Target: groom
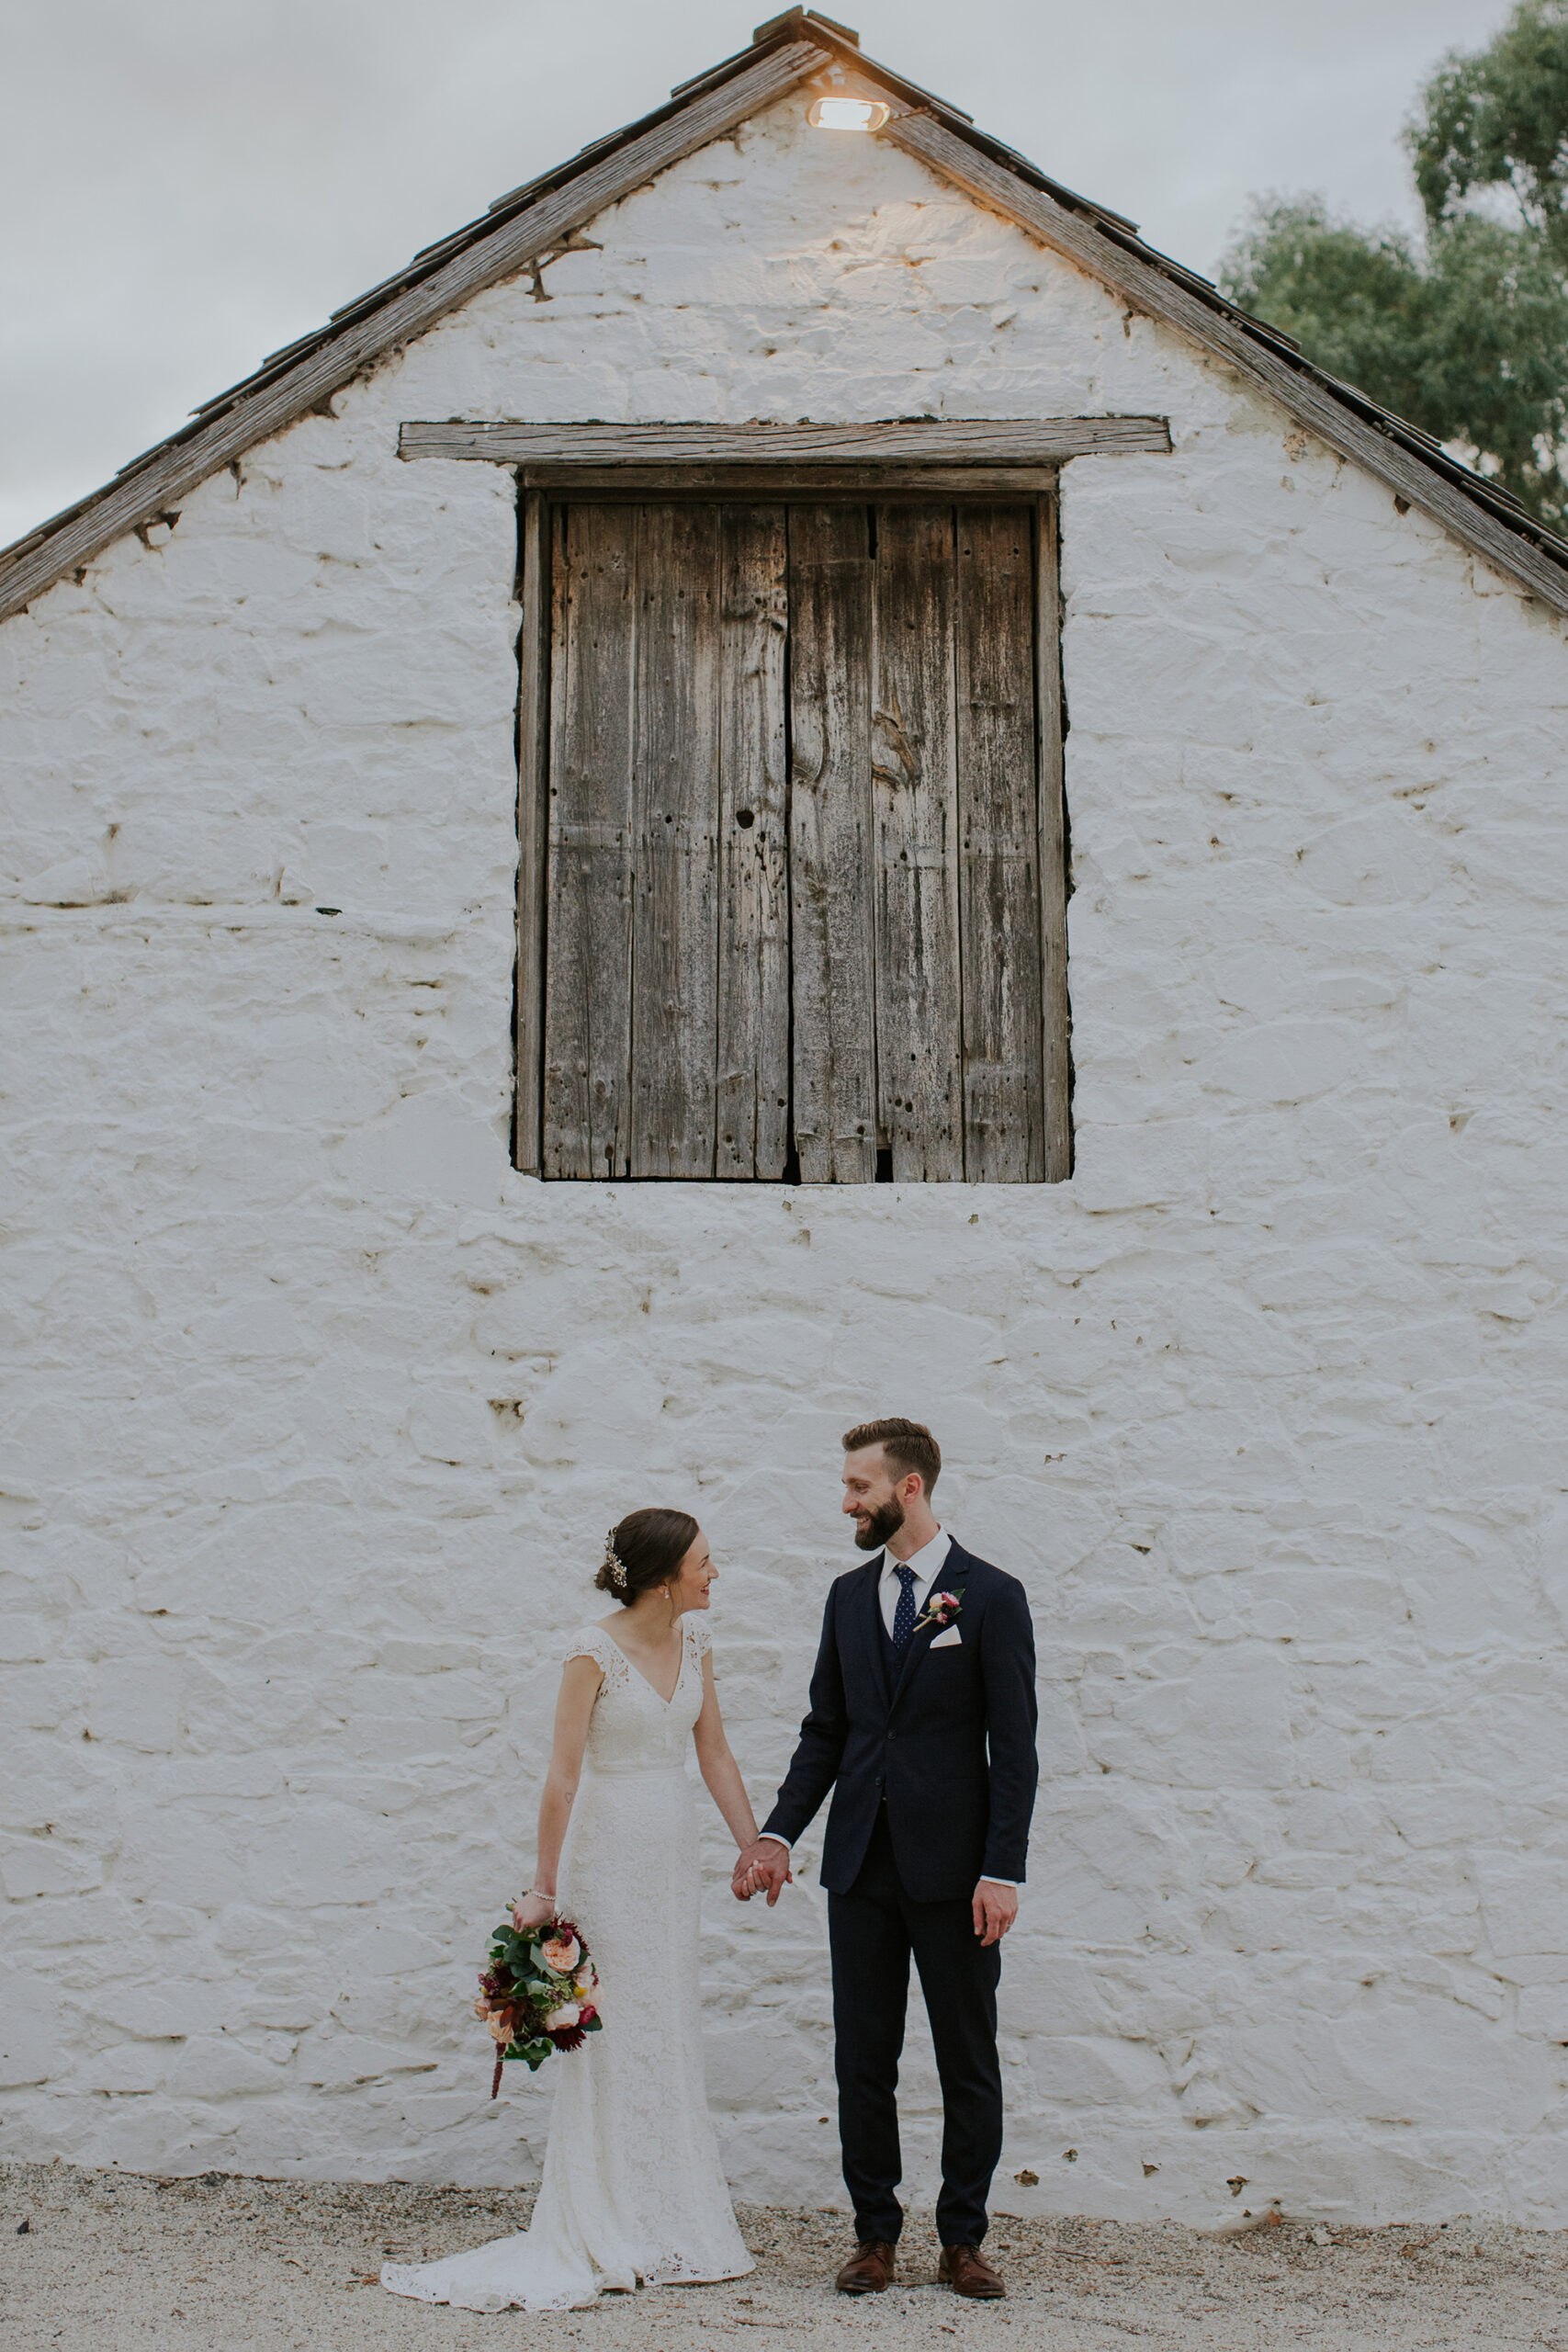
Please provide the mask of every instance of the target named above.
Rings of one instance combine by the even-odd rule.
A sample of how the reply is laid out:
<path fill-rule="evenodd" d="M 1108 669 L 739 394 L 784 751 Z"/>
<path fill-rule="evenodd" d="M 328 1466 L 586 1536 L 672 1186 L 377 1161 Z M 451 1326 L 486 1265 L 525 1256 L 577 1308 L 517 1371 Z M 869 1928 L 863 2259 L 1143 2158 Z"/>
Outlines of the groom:
<path fill-rule="evenodd" d="M 938 1524 L 931 1504 L 942 1457 L 929 1429 L 906 1419 L 870 1421 L 846 1433 L 842 1510 L 854 1520 L 856 1546 L 878 1556 L 831 1585 L 801 1739 L 765 1828 L 737 1861 L 733 1888 L 742 1900 L 765 1885 L 771 1905 L 789 1877 L 791 1848 L 833 1790 L 820 1875 L 829 1894 L 840 2141 L 858 2245 L 835 2280 L 844 2293 L 881 2292 L 892 2283 L 903 2215 L 896 2192 L 902 2174 L 896 2093 L 912 1954 L 925 1999 L 943 2097 L 942 2186 L 936 2211 L 942 2279 L 962 2295 L 988 2299 L 1005 2294 L 1002 2279 L 982 2256 L 989 2184 L 1000 2152 L 1004 2110 L 996 2042 L 999 1942 L 1015 1919 L 1037 1779 L 1033 1634 L 1025 1593 L 1018 1580 L 964 1551 Z"/>

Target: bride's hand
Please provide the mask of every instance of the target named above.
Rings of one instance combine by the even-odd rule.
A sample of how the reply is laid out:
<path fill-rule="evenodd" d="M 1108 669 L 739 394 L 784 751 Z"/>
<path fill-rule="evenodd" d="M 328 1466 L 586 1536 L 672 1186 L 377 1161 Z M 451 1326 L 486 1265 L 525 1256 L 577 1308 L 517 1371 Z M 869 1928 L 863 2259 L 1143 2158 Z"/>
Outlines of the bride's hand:
<path fill-rule="evenodd" d="M 514 1901 L 511 1908 L 514 1929 L 521 1934 L 531 1928 L 553 1920 L 557 1917 L 556 1904 L 541 1894 L 530 1894 Z"/>
<path fill-rule="evenodd" d="M 732 1876 L 732 1890 L 738 1900 L 750 1901 L 755 1894 L 765 1889 L 770 1908 L 775 1904 L 784 1885 L 793 1879 L 788 1852 L 776 1839 L 760 1838 L 739 1854 Z"/>

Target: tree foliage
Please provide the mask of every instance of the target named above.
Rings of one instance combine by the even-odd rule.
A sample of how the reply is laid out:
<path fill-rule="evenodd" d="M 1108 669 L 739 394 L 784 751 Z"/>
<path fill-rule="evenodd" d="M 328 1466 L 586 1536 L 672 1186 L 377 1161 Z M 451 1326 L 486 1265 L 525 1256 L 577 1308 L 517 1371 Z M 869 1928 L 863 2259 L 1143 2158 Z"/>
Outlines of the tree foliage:
<path fill-rule="evenodd" d="M 1417 187 L 1428 222 L 1435 231 L 1460 213 L 1474 192 L 1508 188 L 1525 221 L 1545 241 L 1560 264 L 1568 268 L 1568 6 L 1563 0 L 1525 0 L 1487 49 L 1472 55 L 1451 54 L 1427 85 L 1416 116 L 1405 132 Z"/>
<path fill-rule="evenodd" d="M 1234 300 L 1294 337 L 1310 358 L 1444 442 L 1464 444 L 1538 518 L 1561 530 L 1568 521 L 1568 0 L 1524 0 L 1485 51 L 1447 58 L 1424 89 L 1406 136 L 1427 226 L 1420 245 L 1393 231 L 1369 231 L 1332 214 L 1323 198 L 1274 198 L 1259 204 L 1222 265 L 1221 287 Z M 1499 195 L 1511 198 L 1512 220 L 1497 218 Z"/>

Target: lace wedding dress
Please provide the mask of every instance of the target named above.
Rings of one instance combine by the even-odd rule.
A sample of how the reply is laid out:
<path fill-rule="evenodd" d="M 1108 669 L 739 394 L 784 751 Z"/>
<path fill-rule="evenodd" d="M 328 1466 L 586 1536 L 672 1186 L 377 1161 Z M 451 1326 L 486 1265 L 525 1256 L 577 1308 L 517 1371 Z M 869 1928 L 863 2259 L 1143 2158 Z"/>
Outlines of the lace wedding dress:
<path fill-rule="evenodd" d="M 541 2188 L 529 2230 L 422 2267 L 386 2266 L 381 2283 L 400 2295 L 490 2312 L 513 2306 L 535 2312 L 580 2307 L 607 2290 L 739 2278 L 753 2268 L 735 2220 L 705 2101 L 700 2026 L 698 1961 L 700 1877 L 696 1815 L 684 1757 L 703 1700 L 702 1659 L 710 1645 L 706 1626 L 684 1617 L 681 1672 L 666 1702 L 604 1629 L 588 1626 L 574 1637 L 564 1657 L 590 1656 L 604 1669 L 557 1883 L 559 1911 L 581 1926 L 599 1972 L 602 2028 L 577 2051 L 547 2062 L 557 2085 Z"/>

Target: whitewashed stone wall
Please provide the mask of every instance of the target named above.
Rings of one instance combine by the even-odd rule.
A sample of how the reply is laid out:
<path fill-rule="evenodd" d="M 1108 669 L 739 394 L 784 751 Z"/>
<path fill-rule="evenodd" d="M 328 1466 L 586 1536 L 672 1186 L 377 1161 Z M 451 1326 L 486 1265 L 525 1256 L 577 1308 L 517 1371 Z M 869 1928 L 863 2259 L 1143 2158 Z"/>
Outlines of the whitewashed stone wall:
<path fill-rule="evenodd" d="M 836 1437 L 867 1410 L 929 1416 L 948 1451 L 947 1521 L 1027 1580 L 1039 1614 L 1044 1776 L 1028 1902 L 1006 1956 L 1007 2204 L 1118 2214 L 1228 2215 L 1258 2201 L 1359 2220 L 1481 2211 L 1564 2221 L 1564 1511 L 1568 651 L 1553 621 L 1186 348 L 892 152 L 807 131 L 790 106 L 637 194 L 547 275 L 548 301 L 503 287 L 191 499 L 161 545 L 128 541 L 0 632 L 6 947 L 4 1922 L 2 2146 L 96 2165 L 496 2182 L 528 2178 L 542 2154 L 547 2088 L 487 2104 L 489 2061 L 465 2008 L 484 1931 L 528 1861 L 558 1637 L 583 1618 L 603 1527 L 645 1498 L 695 1507 L 723 1566 L 715 1631 L 736 1746 L 760 1801 L 785 1761 L 840 1535 Z M 541 1187 L 508 1167 L 515 520 L 502 471 L 395 460 L 404 417 L 859 418 L 1104 410 L 1168 412 L 1175 456 L 1075 463 L 1064 489 L 1077 1176 L 1058 1189 Z M 740 2192 L 825 2203 L 837 2194 L 822 1898 L 742 1912 L 728 1899 L 716 1816 L 705 1954 L 713 2091 Z M 909 2072 L 912 2185 L 932 2187 L 934 2077 L 918 2050 Z"/>

